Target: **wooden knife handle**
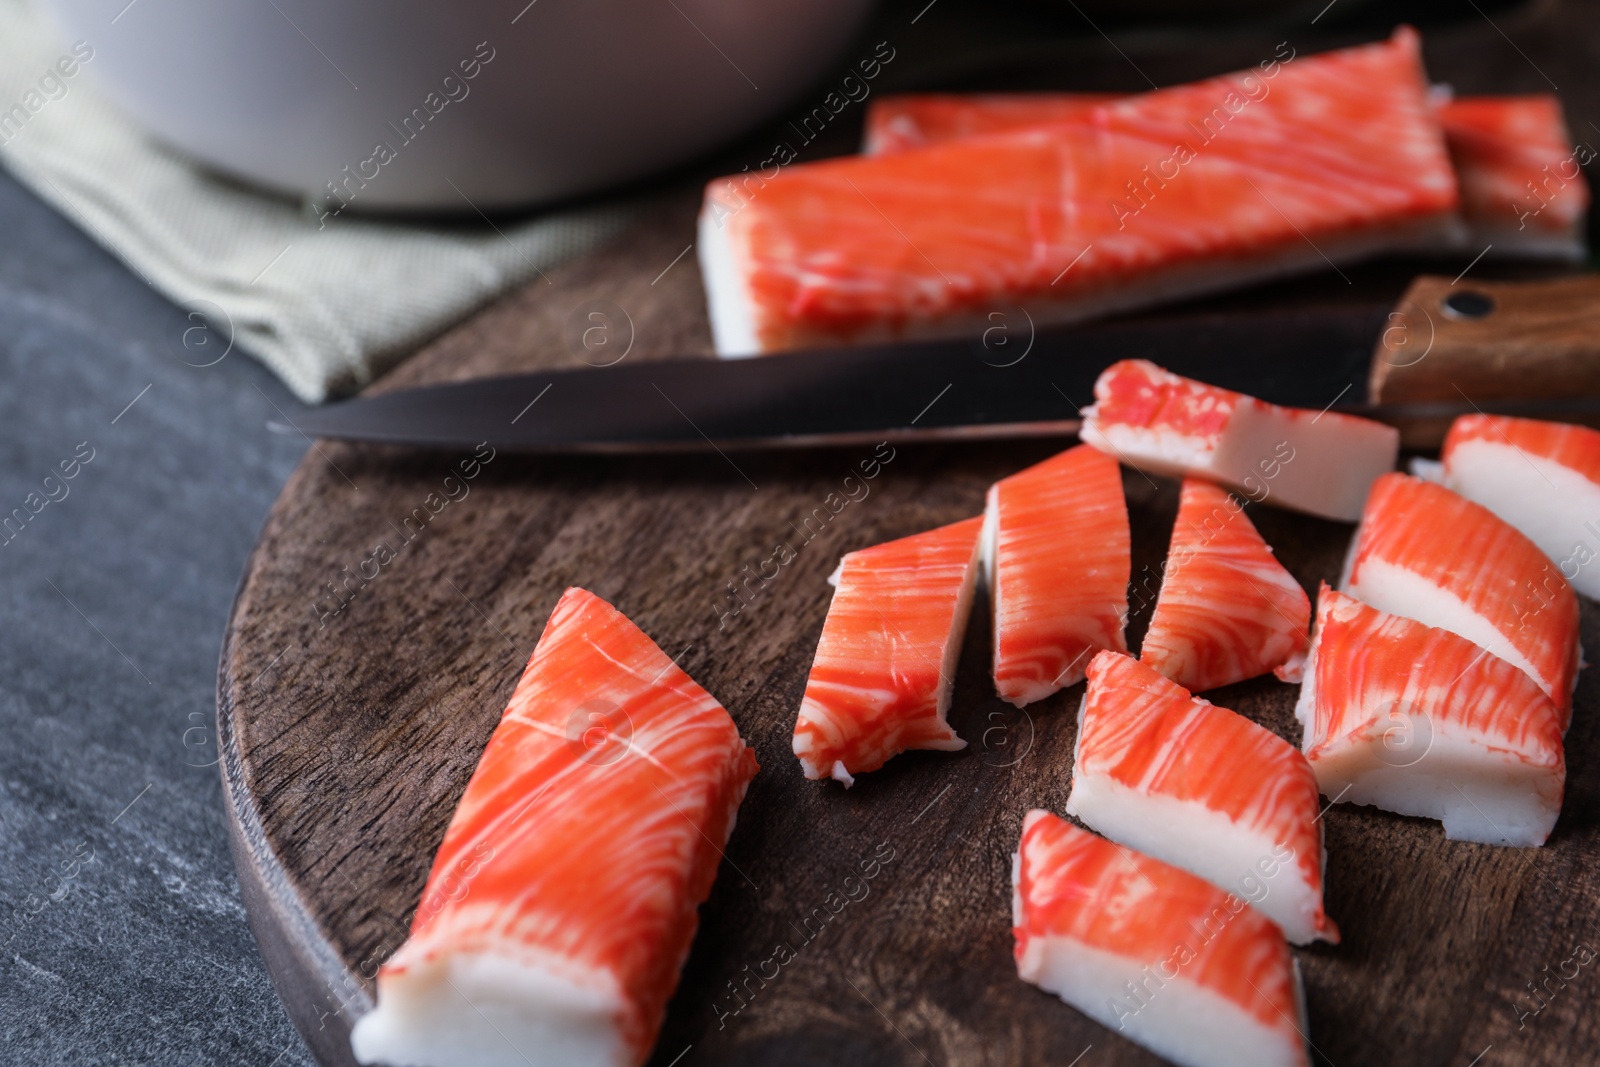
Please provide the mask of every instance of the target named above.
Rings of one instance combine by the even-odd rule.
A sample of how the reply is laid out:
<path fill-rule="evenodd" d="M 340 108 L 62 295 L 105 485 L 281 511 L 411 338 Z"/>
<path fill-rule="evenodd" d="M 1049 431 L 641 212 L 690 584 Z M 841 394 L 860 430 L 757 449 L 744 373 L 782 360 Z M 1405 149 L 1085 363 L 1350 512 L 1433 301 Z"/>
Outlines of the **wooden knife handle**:
<path fill-rule="evenodd" d="M 1390 316 L 1373 352 L 1368 399 L 1381 404 L 1424 404 L 1432 402 L 1479 405 L 1502 400 L 1564 400 L 1600 397 L 1600 275 L 1586 274 L 1534 282 L 1456 282 L 1437 276 L 1418 276 Z M 1450 419 L 1402 421 L 1403 440 L 1408 447 L 1427 447 L 1439 444 Z M 1554 416 L 1565 421 L 1595 422 L 1595 416 Z"/>
<path fill-rule="evenodd" d="M 1369 399 L 1382 404 L 1471 399 L 1552 399 L 1577 395 L 1600 396 L 1600 275 L 1585 274 L 1545 281 L 1525 282 L 1455 282 L 1436 276 L 1418 276 L 1389 317 L 1389 324 L 1375 347 Z"/>

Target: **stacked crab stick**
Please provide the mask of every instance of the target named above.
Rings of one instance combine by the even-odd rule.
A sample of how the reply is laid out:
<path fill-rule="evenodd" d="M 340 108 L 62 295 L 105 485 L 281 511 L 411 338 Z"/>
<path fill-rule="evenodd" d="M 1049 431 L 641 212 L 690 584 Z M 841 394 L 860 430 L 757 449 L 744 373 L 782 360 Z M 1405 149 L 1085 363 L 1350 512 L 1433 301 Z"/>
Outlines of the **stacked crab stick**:
<path fill-rule="evenodd" d="M 1493 254 L 1580 260 L 1586 253 L 1581 224 L 1590 198 L 1579 167 L 1593 156 L 1582 148 L 1575 151 L 1557 97 L 1547 94 L 1450 98 L 1435 91 L 1435 108 L 1459 185 L 1467 242 L 1474 251 L 1489 244 Z M 1067 124 L 1092 126 L 1098 108 L 1120 98 L 1114 94 L 1072 93 L 1030 93 L 981 95 L 909 94 L 878 99 L 869 105 L 862 152 L 879 156 L 964 138 Z M 1461 243 L 1451 238 L 1441 242 L 1448 249 Z"/>
<path fill-rule="evenodd" d="M 1154 612 L 1140 651 L 1141 661 L 1188 690 L 1199 691 L 1222 687 L 1272 671 L 1285 680 L 1297 681 L 1307 644 L 1311 610 L 1307 594 L 1276 558 L 1237 500 L 1219 487 L 1188 477 L 1182 483 L 1179 507 Z"/>
<path fill-rule="evenodd" d="M 409 938 L 378 971 L 376 1009 L 356 1022 L 350 1041 L 357 1061 L 401 1067 L 636 1067 L 647 1060 L 697 926 L 696 908 L 710 893 L 720 857 L 756 763 L 726 711 L 614 607 L 576 587 L 561 598 L 453 816 L 427 881 Z"/>
<path fill-rule="evenodd" d="M 793 746 L 808 779 L 831 777 L 850 787 L 855 774 L 880 768 L 890 757 L 908 749 L 960 750 L 965 744 L 946 723 L 953 678 L 974 590 L 982 517 L 975 518 L 845 555 L 833 579 L 836 590 L 826 618 L 794 731 Z"/>
<path fill-rule="evenodd" d="M 1528 674 L 1560 711 L 1564 730 L 1580 660 L 1577 597 L 1554 563 L 1530 540 L 1487 509 L 1443 487 L 1405 474 L 1391 473 L 1375 482 L 1347 561 L 1342 590 L 1373 608 L 1451 631 Z"/>
<path fill-rule="evenodd" d="M 1115 458 L 1082 444 L 994 484 L 987 493 L 983 553 L 993 617 L 993 674 L 997 695 L 1020 708 L 1081 680 L 1094 653 L 1103 649 L 1126 651 L 1125 626 L 1131 565 L 1131 536 L 1120 471 Z"/>
<path fill-rule="evenodd" d="M 1288 408 L 1176 375 L 1144 360 L 1125 360 L 1108 367 L 1095 382 L 1095 404 L 1083 410 L 1082 439 L 1132 466 L 1168 476 L 1192 475 L 1240 490 L 1252 500 L 1341 521 L 1357 521 L 1372 483 L 1395 465 L 1399 447 L 1399 431 L 1381 423 L 1335 412 Z"/>
<path fill-rule="evenodd" d="M 1594 158 L 1593 149 L 1575 143 L 1565 124 L 1559 100 L 1551 95 L 1464 97 L 1443 103 L 1438 111 L 1459 183 L 1462 213 L 1470 228 L 1470 239 L 1479 246 L 1490 244 L 1498 255 L 1581 260 L 1588 254 L 1582 226 L 1591 197 L 1580 167 Z"/>
<path fill-rule="evenodd" d="M 1541 846 L 1558 818 L 1564 792 L 1563 714 L 1528 674 L 1450 631 L 1384 612 L 1322 586 L 1310 664 L 1296 710 L 1303 729 L 1303 748 L 1323 793 L 1335 799 L 1442 821 L 1447 838 L 1517 846 Z"/>
<path fill-rule="evenodd" d="M 1339 940 L 1336 926 L 1323 912 L 1323 850 L 1317 780 L 1305 757 L 1277 735 L 1230 710 L 1208 703 L 1129 656 L 1101 651 L 1091 663 L 1087 689 L 1080 708 L 1071 790 L 1065 810 L 1112 840 L 1166 861 L 1252 902 L 1296 944 Z"/>
<path fill-rule="evenodd" d="M 972 332 L 997 308 L 1025 302 L 1036 324 L 1071 321 L 1346 261 L 1459 228 L 1457 187 L 1438 120 L 1430 106 L 1416 33 L 1402 28 L 1387 41 L 1307 57 L 1106 103 L 1088 124 L 1066 124 L 942 143 L 911 151 L 790 165 L 775 173 L 747 172 L 711 182 L 706 191 L 697 241 L 717 352 L 728 357 L 799 347 Z"/>
<path fill-rule="evenodd" d="M 1445 439 L 1438 478 L 1444 485 L 1495 513 L 1537 544 L 1578 592 L 1600 599 L 1600 431 L 1583 427 L 1504 416 L 1470 415 L 1456 419 Z"/>
<path fill-rule="evenodd" d="M 1184 1067 L 1302 1067 L 1309 1063 L 1304 1037 L 1306 1026 L 1299 972 L 1278 927 L 1239 898 L 1158 859 L 1138 855 L 1039 809 L 1027 813 L 1013 867 L 1013 927 L 1018 974 L 1100 1023 Z"/>

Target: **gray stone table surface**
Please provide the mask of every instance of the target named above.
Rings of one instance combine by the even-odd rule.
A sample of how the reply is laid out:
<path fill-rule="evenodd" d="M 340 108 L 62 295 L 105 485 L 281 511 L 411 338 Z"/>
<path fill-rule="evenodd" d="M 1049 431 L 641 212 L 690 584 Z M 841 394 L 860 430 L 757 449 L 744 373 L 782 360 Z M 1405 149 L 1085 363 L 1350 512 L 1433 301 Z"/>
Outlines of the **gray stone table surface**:
<path fill-rule="evenodd" d="M 263 428 L 275 405 L 292 414 L 297 406 L 271 375 L 237 351 L 206 367 L 227 345 L 126 270 L 70 223 L 0 172 L 0 515 L 32 515 L 0 531 L 0 1064 L 225 1064 L 246 1067 L 300 1067 L 312 1062 L 280 1006 L 246 922 L 228 849 L 213 733 L 215 660 L 239 573 L 271 503 L 306 445 Z"/>

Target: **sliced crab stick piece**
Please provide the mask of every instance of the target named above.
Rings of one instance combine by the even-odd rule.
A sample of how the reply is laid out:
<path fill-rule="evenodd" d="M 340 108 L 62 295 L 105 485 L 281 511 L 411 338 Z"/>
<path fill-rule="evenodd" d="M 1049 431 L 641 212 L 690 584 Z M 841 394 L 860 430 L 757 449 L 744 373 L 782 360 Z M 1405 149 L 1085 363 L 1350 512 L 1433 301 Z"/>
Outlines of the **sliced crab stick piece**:
<path fill-rule="evenodd" d="M 1013 928 L 1019 977 L 1059 997 L 1090 1018 L 1183 1067 L 1307 1067 L 1305 1014 L 1299 971 L 1278 928 L 1243 900 L 1159 859 L 1139 855 L 1040 809 L 1027 813 L 1013 867 Z"/>
<path fill-rule="evenodd" d="M 1103 651 L 1092 660 L 1079 718 L 1072 786 L 1065 810 L 1107 837 L 1175 865 L 1253 903 L 1296 944 L 1339 940 L 1338 930 L 1323 910 L 1323 851 L 1317 780 L 1303 755 L 1288 742 L 1233 711 L 1208 703 L 1129 656 Z"/>
<path fill-rule="evenodd" d="M 850 787 L 853 775 L 878 769 L 891 757 L 909 749 L 960 750 L 966 745 L 945 722 L 954 676 L 978 572 L 977 557 L 983 517 L 977 517 L 845 555 L 833 579 L 836 591 L 828 611 L 794 731 L 793 748 L 808 779 L 831 777 Z"/>
<path fill-rule="evenodd" d="M 1239 490 L 1252 500 L 1341 521 L 1357 521 L 1372 481 L 1394 467 L 1399 447 L 1399 431 L 1381 423 L 1335 412 L 1283 407 L 1176 375 L 1145 360 L 1125 360 L 1108 367 L 1096 381 L 1095 404 L 1083 410 L 1082 440 L 1142 470 L 1172 476 L 1195 475 Z"/>
<path fill-rule="evenodd" d="M 1528 673 L 1566 716 L 1580 660 L 1577 597 L 1556 566 L 1531 540 L 1485 508 L 1444 487 L 1395 472 L 1376 481 L 1351 549 L 1342 590 L 1372 607 L 1452 631 Z"/>
<path fill-rule="evenodd" d="M 357 1061 L 402 1067 L 636 1067 L 647 1061 L 697 927 L 697 906 L 708 896 L 738 808 L 757 765 L 726 711 L 620 612 L 589 592 L 573 587 L 561 598 L 456 809 L 434 861 L 408 938 L 377 972 L 377 1008 L 356 1022 L 350 1040 Z"/>
<path fill-rule="evenodd" d="M 1092 654 L 1102 649 L 1126 651 L 1125 630 L 1131 562 L 1131 537 L 1119 466 L 1113 458 L 1082 444 L 992 485 L 987 498 L 983 553 L 994 618 L 993 672 L 997 694 L 1019 708 L 1082 680 Z"/>
<path fill-rule="evenodd" d="M 1275 670 L 1293 681 L 1308 645 L 1311 610 L 1307 594 L 1276 558 L 1237 500 L 1217 486 L 1195 479 L 1185 479 L 1157 602 L 1139 659 L 1186 689 L 1198 691 L 1221 687 Z"/>
<path fill-rule="evenodd" d="M 1323 792 L 1329 798 L 1442 821 L 1447 838 L 1516 846 L 1541 846 L 1558 818 L 1564 792 L 1563 716 L 1539 687 L 1523 672 L 1454 633 L 1376 609 L 1324 586 L 1319 601 L 1313 649 L 1296 711 L 1304 731 L 1303 748 Z"/>
<path fill-rule="evenodd" d="M 1600 599 L 1600 431 L 1584 427 L 1519 418 L 1473 414 L 1456 419 L 1442 448 L 1443 484 L 1488 509 L 1523 533 L 1542 549 L 1579 593 Z"/>

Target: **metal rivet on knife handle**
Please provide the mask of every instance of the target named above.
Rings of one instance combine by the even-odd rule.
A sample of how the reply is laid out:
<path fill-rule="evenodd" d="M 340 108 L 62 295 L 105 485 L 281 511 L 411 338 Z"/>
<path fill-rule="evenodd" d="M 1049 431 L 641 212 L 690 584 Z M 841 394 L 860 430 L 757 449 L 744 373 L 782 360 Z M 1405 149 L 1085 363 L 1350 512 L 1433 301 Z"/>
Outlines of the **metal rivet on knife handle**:
<path fill-rule="evenodd" d="M 1485 317 L 1494 311 L 1496 305 L 1493 297 L 1479 290 L 1459 290 L 1446 297 L 1442 305 L 1444 311 L 1450 318 L 1465 319 L 1477 319 Z"/>

